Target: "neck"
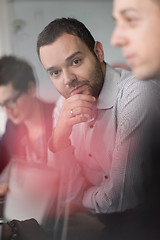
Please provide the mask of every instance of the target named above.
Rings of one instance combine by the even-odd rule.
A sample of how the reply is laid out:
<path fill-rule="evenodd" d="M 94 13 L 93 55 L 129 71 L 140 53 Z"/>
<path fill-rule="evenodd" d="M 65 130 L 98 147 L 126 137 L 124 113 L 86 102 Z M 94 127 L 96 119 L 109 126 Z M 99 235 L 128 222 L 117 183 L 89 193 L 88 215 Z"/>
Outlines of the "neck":
<path fill-rule="evenodd" d="M 39 136 L 43 134 L 44 129 L 42 117 L 43 117 L 41 111 L 39 103 L 37 99 L 35 99 L 32 107 L 32 113 L 30 117 L 25 121 L 25 125 L 27 129 L 30 140 L 32 141 L 39 137 Z"/>
<path fill-rule="evenodd" d="M 106 72 L 106 64 L 107 63 L 103 62 L 102 61 L 101 66 L 103 74 L 104 79 L 105 78 Z"/>

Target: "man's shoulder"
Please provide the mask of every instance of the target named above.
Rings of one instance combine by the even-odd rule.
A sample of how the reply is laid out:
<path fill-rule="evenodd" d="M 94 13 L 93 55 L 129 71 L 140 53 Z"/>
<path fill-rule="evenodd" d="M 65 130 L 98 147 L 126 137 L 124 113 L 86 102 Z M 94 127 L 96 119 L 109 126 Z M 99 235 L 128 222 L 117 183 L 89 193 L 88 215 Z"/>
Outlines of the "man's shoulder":
<path fill-rule="evenodd" d="M 26 131 L 25 127 L 23 123 L 21 124 L 14 124 L 9 118 L 6 123 L 5 131 L 2 136 L 2 141 L 7 143 L 8 144 L 12 142 L 13 141 L 15 141 L 15 139 L 19 140 L 21 138 L 21 134 L 25 132 Z M 15 137 L 16 135 L 16 139 Z"/>
<path fill-rule="evenodd" d="M 120 112 L 125 109 L 132 109 L 132 111 L 136 111 L 146 112 L 146 115 L 152 109 L 154 108 L 153 113 L 154 111 L 159 114 L 160 114 L 160 84 L 153 80 L 148 80 L 146 81 L 137 79 L 134 74 L 130 71 L 125 70 L 120 68 L 117 69 L 110 69 L 110 76 L 113 76 L 114 85 L 112 83 L 112 87 L 114 86 L 115 96 L 114 99 L 114 104 L 116 108 L 120 109 L 119 113 Z M 109 81 L 112 81 L 112 78 L 110 78 Z M 112 93 L 114 93 L 113 91 L 112 89 Z M 116 81 L 116 86 L 115 84 Z"/>
<path fill-rule="evenodd" d="M 38 99 L 40 105 L 43 109 L 49 111 L 54 109 L 52 108 L 54 108 L 56 103 L 54 102 L 48 102 L 44 100 L 40 99 Z"/>
<path fill-rule="evenodd" d="M 9 118 L 6 123 L 6 131 L 12 131 L 10 130 L 15 131 L 16 131 L 17 128 L 21 127 L 21 124 L 17 124 L 17 125 L 13 123 Z"/>
<path fill-rule="evenodd" d="M 46 117 L 45 118 L 45 122 L 50 125 L 50 122 L 52 122 L 53 111 L 54 111 L 56 104 L 55 102 L 48 102 L 44 100 L 40 99 L 38 99 L 40 108 L 41 110 L 42 116 Z"/>
<path fill-rule="evenodd" d="M 124 95 L 126 92 L 127 94 L 131 92 L 135 92 L 138 94 L 140 94 L 148 97 L 149 96 L 155 96 L 155 95 L 160 97 L 160 84 L 153 80 L 140 80 L 136 78 L 134 74 L 130 71 L 129 71 L 122 69 L 117 69 L 115 70 L 119 72 L 119 77 L 118 86 L 119 90 L 123 91 Z"/>

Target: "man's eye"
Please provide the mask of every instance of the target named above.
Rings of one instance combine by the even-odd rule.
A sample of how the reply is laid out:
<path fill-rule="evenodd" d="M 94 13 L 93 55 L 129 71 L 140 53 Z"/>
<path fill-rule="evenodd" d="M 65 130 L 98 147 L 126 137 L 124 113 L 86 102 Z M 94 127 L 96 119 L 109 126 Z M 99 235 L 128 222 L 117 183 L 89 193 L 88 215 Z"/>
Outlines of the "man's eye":
<path fill-rule="evenodd" d="M 74 61 L 73 59 L 73 65 L 77 65 L 81 62 L 80 61 L 79 59 L 75 59 Z"/>
<path fill-rule="evenodd" d="M 58 70 L 50 72 L 50 76 L 57 76 L 59 73 L 59 71 Z"/>
<path fill-rule="evenodd" d="M 136 20 L 133 18 L 127 18 L 127 21 L 130 22 L 134 22 Z"/>
<path fill-rule="evenodd" d="M 136 23 L 137 19 L 134 17 L 126 17 L 126 20 L 127 22 L 133 24 L 131 23 Z"/>

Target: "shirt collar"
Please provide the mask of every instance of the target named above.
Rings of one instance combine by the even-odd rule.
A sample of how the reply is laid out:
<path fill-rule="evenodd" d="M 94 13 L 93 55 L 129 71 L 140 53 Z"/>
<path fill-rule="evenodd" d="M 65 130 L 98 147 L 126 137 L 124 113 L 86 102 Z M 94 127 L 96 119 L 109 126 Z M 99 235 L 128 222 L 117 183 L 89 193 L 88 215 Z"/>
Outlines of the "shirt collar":
<path fill-rule="evenodd" d="M 100 109 L 105 109 L 112 108 L 116 99 L 116 97 L 118 90 L 118 81 L 120 77 L 120 73 L 116 70 L 111 67 L 110 65 L 106 64 L 106 72 L 103 86 L 98 99 L 97 108 Z"/>

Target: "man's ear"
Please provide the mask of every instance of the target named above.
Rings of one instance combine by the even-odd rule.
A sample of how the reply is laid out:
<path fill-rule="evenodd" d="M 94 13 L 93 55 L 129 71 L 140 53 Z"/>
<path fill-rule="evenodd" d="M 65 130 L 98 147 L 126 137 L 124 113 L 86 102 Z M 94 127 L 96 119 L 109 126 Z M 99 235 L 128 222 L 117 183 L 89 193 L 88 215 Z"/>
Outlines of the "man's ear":
<path fill-rule="evenodd" d="M 96 41 L 94 47 L 94 51 L 96 55 L 99 60 L 100 64 L 101 63 L 104 61 L 104 53 L 102 44 L 100 42 Z"/>
<path fill-rule="evenodd" d="M 36 95 L 36 87 L 34 83 L 33 82 L 29 82 L 28 87 L 28 93 L 32 95 L 32 97 L 35 97 Z"/>

